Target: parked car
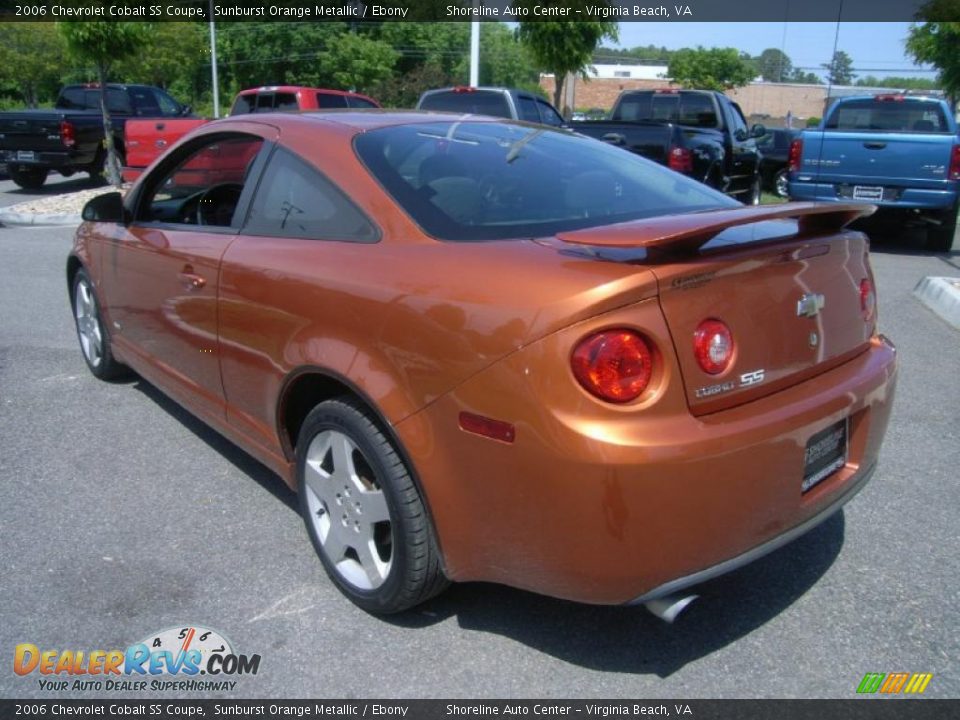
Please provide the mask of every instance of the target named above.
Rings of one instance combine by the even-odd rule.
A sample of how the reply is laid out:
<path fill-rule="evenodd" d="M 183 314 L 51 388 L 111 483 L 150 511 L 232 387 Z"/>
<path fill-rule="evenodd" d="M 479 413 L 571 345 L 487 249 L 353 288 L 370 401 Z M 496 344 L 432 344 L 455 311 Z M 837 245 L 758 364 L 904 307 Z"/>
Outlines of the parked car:
<path fill-rule="evenodd" d="M 6 161 L 11 179 L 22 188 L 37 189 L 43 186 L 50 171 L 55 170 L 67 178 L 78 171 L 88 173 L 95 179 L 103 172 L 106 160 L 105 137 L 100 102 L 100 86 L 96 84 L 67 85 L 61 90 L 53 110 L 25 110 L 0 113 L 0 161 Z M 182 105 L 160 88 L 142 85 L 108 84 L 106 97 L 114 143 L 122 165 L 126 154 L 125 132 L 128 119 L 135 117 L 160 118 L 162 123 L 189 115 L 191 110 L 189 106 Z"/>
<path fill-rule="evenodd" d="M 561 114 L 547 101 L 532 92 L 512 88 L 456 86 L 445 88 L 429 90 L 422 94 L 416 106 L 418 110 L 478 114 L 532 122 L 557 127 L 564 126 L 565 122 Z"/>
<path fill-rule="evenodd" d="M 877 329 L 875 293 L 866 237 L 843 227 L 870 207 L 797 203 L 750 209 L 691 179 L 603 143 L 566 131 L 483 117 L 421 113 L 240 115 L 193 130 L 138 180 L 126 195 L 106 194 L 87 204 L 67 264 L 66 278 L 84 358 L 95 377 L 110 378 L 127 365 L 272 469 L 299 494 L 303 519 L 324 567 L 340 590 L 361 607 L 378 612 L 403 611 L 440 591 L 449 580 L 497 582 L 587 603 L 643 603 L 666 619 L 689 601 L 689 588 L 796 539 L 846 503 L 873 474 L 892 406 L 897 354 Z M 213 148 L 233 147 L 224 166 L 207 163 Z M 196 164 L 203 168 L 204 187 L 189 178 Z"/>
<path fill-rule="evenodd" d="M 841 97 L 831 106 L 820 128 L 806 130 L 793 142 L 790 152 L 789 192 L 791 199 L 844 203 L 852 201 L 869 203 L 878 206 L 877 220 L 886 225 L 920 225 L 927 228 L 927 248 L 946 253 L 953 245 L 960 195 L 960 143 L 957 136 L 958 129 L 950 107 L 943 99 L 899 94 Z"/>
<path fill-rule="evenodd" d="M 285 86 L 265 86 L 243 90 L 236 95 L 229 116 L 268 112 L 293 112 L 324 109 L 376 109 L 381 106 L 370 97 L 357 93 L 322 88 Z M 195 119 L 132 121 L 127 125 L 127 164 L 123 171 L 124 179 L 132 181 L 169 147 L 190 131 L 211 120 L 202 118 Z"/>
<path fill-rule="evenodd" d="M 757 139 L 757 147 L 761 154 L 760 170 L 763 189 L 784 198 L 788 196 L 788 156 L 791 143 L 799 134 L 799 130 L 783 128 L 768 128 L 766 134 Z"/>
<path fill-rule="evenodd" d="M 755 140 L 766 133 L 764 126 L 758 124 L 749 129 L 740 107 L 722 93 L 712 91 L 667 89 L 625 91 L 620 95 L 613 108 L 610 120 L 577 121 L 570 124 L 573 130 L 623 148 L 689 176 L 746 204 L 754 205 L 759 203 L 761 192 L 760 157 Z"/>

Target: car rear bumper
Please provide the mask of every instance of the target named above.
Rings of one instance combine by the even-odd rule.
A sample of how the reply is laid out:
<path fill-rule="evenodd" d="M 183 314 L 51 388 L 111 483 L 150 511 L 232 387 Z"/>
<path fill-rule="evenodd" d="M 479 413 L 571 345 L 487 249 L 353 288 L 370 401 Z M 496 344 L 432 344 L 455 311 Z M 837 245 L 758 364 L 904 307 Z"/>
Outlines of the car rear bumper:
<path fill-rule="evenodd" d="M 9 166 L 38 167 L 54 169 L 89 165 L 94 161 L 93 157 L 79 155 L 75 153 L 69 152 L 35 151 L 32 160 L 19 155 L 17 151 L 0 151 L 0 163 L 5 163 Z"/>
<path fill-rule="evenodd" d="M 792 387 L 740 406 L 697 418 L 685 411 L 650 417 L 606 409 L 609 420 L 591 410 L 593 402 L 566 398 L 567 389 L 553 378 L 538 384 L 538 358 L 525 349 L 498 363 L 396 427 L 419 475 L 435 524 L 450 579 L 493 581 L 582 602 L 613 604 L 647 601 L 738 567 L 803 534 L 837 510 L 865 484 L 873 471 L 889 418 L 896 382 L 896 351 L 889 341 L 877 336 L 866 351 L 842 365 Z M 847 464 L 805 493 L 801 491 L 805 445 L 814 434 L 846 418 L 850 426 Z M 515 423 L 516 439 L 510 445 L 460 431 L 456 421 L 462 410 Z"/>
<path fill-rule="evenodd" d="M 820 512 L 781 534 L 737 556 L 718 563 L 710 567 L 667 582 L 630 601 L 629 605 L 643 604 L 682 592 L 690 588 L 743 567 L 771 553 L 810 532 L 835 514 L 865 486 L 876 470 L 876 463 L 858 471 L 838 497 Z"/>
<path fill-rule="evenodd" d="M 883 186 L 883 199 L 862 200 L 863 202 L 875 205 L 882 210 L 919 210 L 940 211 L 952 209 L 957 204 L 957 193 L 951 190 L 895 186 Z M 789 199 L 796 201 L 839 202 L 848 203 L 856 200 L 851 197 L 852 185 L 848 183 L 806 182 L 791 180 L 789 184 Z M 863 185 L 870 185 L 870 181 L 864 181 Z"/>

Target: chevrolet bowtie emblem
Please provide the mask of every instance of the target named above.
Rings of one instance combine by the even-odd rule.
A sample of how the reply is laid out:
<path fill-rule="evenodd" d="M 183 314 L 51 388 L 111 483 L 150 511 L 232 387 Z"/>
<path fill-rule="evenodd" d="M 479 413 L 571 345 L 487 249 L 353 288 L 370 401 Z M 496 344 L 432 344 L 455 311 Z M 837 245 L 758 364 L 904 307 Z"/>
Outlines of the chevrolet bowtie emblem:
<path fill-rule="evenodd" d="M 816 316 L 825 305 L 825 298 L 823 294 L 804 294 L 797 303 L 797 316 L 811 318 Z"/>

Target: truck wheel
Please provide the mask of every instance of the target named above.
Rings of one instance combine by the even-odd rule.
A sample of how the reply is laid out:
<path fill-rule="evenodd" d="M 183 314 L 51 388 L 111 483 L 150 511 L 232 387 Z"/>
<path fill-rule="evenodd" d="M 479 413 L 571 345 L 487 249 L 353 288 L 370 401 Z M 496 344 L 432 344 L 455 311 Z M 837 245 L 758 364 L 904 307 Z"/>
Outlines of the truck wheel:
<path fill-rule="evenodd" d="M 957 222 L 957 207 L 941 215 L 941 220 L 942 224 L 938 226 L 931 226 L 928 228 L 926 245 L 927 249 L 934 252 L 943 253 L 950 252 L 953 245 Z"/>
<path fill-rule="evenodd" d="M 788 171 L 785 169 L 781 169 L 777 174 L 774 181 L 774 186 L 776 194 L 780 197 L 784 198 L 788 197 L 789 188 L 788 183 Z"/>
<path fill-rule="evenodd" d="M 14 165 L 10 165 L 8 169 L 9 174 L 14 183 L 23 189 L 34 190 L 41 188 L 44 184 L 47 178 L 49 171 L 45 168 L 30 166 Z"/>

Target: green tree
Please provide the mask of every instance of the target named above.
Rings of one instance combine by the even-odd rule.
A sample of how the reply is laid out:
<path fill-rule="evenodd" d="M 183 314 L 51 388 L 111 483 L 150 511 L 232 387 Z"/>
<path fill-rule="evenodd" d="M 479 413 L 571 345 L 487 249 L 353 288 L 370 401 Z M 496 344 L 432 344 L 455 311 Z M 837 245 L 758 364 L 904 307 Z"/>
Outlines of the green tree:
<path fill-rule="evenodd" d="M 61 69 L 64 64 L 66 47 L 63 39 L 52 24 L 39 22 L 0 22 L 0 84 L 20 96 L 27 107 L 36 107 L 39 103 L 53 99 L 61 83 Z"/>
<path fill-rule="evenodd" d="M 750 59 L 733 48 L 713 48 L 707 49 L 699 46 L 695 49 L 685 49 L 675 52 L 668 67 L 668 76 L 676 83 L 687 88 L 705 89 L 721 91 L 746 85 L 755 77 L 756 69 Z"/>
<path fill-rule="evenodd" d="M 208 29 L 206 24 L 182 22 L 158 22 L 149 24 L 149 28 L 136 55 L 117 61 L 114 72 L 116 77 L 125 81 L 149 84 L 164 88 L 180 100 L 196 106 L 211 87 L 210 55 Z"/>
<path fill-rule="evenodd" d="M 142 23 L 79 20 L 75 21 L 59 22 L 57 26 L 66 43 L 69 54 L 78 62 L 93 65 L 100 87 L 100 100 L 107 153 L 105 161 L 108 180 L 117 187 L 121 185 L 120 165 L 113 139 L 110 117 L 106 100 L 107 82 L 112 65 L 118 60 L 132 55 L 141 48 L 146 28 Z"/>
<path fill-rule="evenodd" d="M 889 76 L 880 78 L 870 75 L 858 78 L 855 83 L 856 86 L 875 87 L 881 87 L 916 90 L 934 90 L 939 89 L 939 85 L 937 81 L 927 78 Z"/>
<path fill-rule="evenodd" d="M 787 79 L 787 82 L 803 84 L 822 84 L 822 81 L 819 76 L 812 72 L 807 72 L 795 67 Z"/>
<path fill-rule="evenodd" d="M 399 55 L 388 43 L 352 33 L 344 33 L 329 40 L 327 50 L 320 55 L 320 65 L 329 69 L 329 75 L 337 88 L 367 92 L 378 83 L 392 74 L 394 65 Z"/>
<path fill-rule="evenodd" d="M 856 76 L 852 71 L 853 67 L 852 60 L 848 54 L 841 50 L 834 52 L 831 62 L 820 65 L 827 71 L 827 79 L 830 84 L 837 85 L 850 85 Z"/>
<path fill-rule="evenodd" d="M 960 97 L 960 22 L 950 22 L 960 17 L 960 0 L 932 0 L 921 7 L 917 14 L 917 19 L 923 22 L 911 26 L 906 41 L 906 50 L 917 63 L 929 63 L 938 70 L 938 82 L 955 106 Z"/>
<path fill-rule="evenodd" d="M 480 25 L 479 85 L 517 87 L 540 93 L 539 74 L 528 47 L 519 41 L 516 34 L 503 23 L 485 22 Z M 469 57 L 464 56 L 455 68 L 455 76 L 469 78 Z"/>
<path fill-rule="evenodd" d="M 572 108 L 560 108 L 564 80 L 569 73 L 577 73 L 586 80 L 586 70 L 599 43 L 605 38 L 618 40 L 618 27 L 616 22 L 583 20 L 574 22 L 532 21 L 519 21 L 518 37 L 526 44 L 535 60 L 543 70 L 553 73 L 555 80 L 554 103 L 569 118 Z"/>
<path fill-rule="evenodd" d="M 774 48 L 767 48 L 755 60 L 755 64 L 758 72 L 765 82 L 785 82 L 793 70 L 792 60 L 785 53 L 778 49 Z"/>

